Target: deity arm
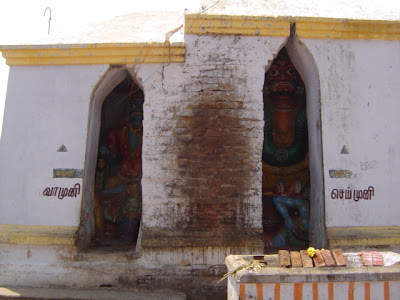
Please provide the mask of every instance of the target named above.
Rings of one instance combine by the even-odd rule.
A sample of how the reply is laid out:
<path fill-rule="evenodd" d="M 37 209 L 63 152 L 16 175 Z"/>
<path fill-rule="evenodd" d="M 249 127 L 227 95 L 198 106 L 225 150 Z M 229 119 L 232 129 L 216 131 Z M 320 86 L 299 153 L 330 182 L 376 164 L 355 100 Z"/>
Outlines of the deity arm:
<path fill-rule="evenodd" d="M 289 214 L 288 207 L 291 207 L 292 198 L 291 197 L 283 196 L 274 196 L 273 198 L 273 202 L 275 207 L 279 213 L 284 219 L 284 224 L 286 228 L 290 229 L 294 228 L 295 225 L 292 219 Z"/>

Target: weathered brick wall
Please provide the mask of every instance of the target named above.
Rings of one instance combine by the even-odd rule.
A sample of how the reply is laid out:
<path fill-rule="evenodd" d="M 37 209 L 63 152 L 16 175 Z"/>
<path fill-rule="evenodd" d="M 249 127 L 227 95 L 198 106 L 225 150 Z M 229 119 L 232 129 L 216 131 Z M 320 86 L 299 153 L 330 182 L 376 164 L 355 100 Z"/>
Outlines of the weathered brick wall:
<path fill-rule="evenodd" d="M 145 92 L 143 160 L 143 245 L 189 246 L 239 246 L 248 245 L 250 239 L 261 243 L 262 218 L 261 195 L 261 154 L 263 135 L 263 113 L 262 92 L 265 68 L 284 42 L 282 38 L 195 36 L 188 35 L 186 39 L 186 59 L 184 64 L 173 64 L 161 67 L 146 66 L 138 73 Z"/>

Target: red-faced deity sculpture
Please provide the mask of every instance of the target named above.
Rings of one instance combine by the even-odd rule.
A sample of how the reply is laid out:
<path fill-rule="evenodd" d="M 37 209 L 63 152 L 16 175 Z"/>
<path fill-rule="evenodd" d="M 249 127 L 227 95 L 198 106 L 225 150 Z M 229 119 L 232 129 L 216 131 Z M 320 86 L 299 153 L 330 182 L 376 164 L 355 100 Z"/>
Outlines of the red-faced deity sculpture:
<path fill-rule="evenodd" d="M 264 122 L 265 120 L 263 151 L 263 219 L 265 244 L 273 247 L 301 245 L 306 244 L 303 238 L 299 239 L 292 231 L 295 225 L 288 229 L 285 225 L 293 223 L 297 218 L 291 215 L 291 210 L 297 211 L 297 214 L 301 213 L 305 236 L 307 236 L 308 224 L 308 200 L 306 196 L 299 194 L 299 190 L 305 190 L 309 183 L 308 154 L 308 137 L 305 87 L 302 79 L 289 57 L 284 47 L 278 54 L 270 67 L 266 72 L 263 92 L 264 102 Z M 293 186 L 287 184 L 297 182 L 296 194 Z M 292 202 L 297 204 L 292 206 Z"/>

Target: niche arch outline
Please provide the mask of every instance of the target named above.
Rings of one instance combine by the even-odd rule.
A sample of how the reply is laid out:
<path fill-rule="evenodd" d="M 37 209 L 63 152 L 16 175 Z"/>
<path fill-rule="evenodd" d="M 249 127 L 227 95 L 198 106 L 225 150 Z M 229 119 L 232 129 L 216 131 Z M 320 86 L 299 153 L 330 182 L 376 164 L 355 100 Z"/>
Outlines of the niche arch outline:
<path fill-rule="evenodd" d="M 306 91 L 306 107 L 308 134 L 310 182 L 311 191 L 310 200 L 309 239 L 309 245 L 320 248 L 327 247 L 327 241 L 325 221 L 325 207 L 324 184 L 323 161 L 322 136 L 320 82 L 318 69 L 315 61 L 311 53 L 304 43 L 295 35 L 295 24 L 293 24 L 291 30 L 291 35 L 281 46 L 274 55 L 274 59 L 270 61 L 264 70 L 264 73 L 268 71 L 277 55 L 283 48 L 286 48 L 287 53 L 293 64 L 303 80 Z"/>
<path fill-rule="evenodd" d="M 85 155 L 83 183 L 83 193 L 80 216 L 80 222 L 77 234 L 76 244 L 80 250 L 90 248 L 91 243 L 95 233 L 94 198 L 94 189 L 97 158 L 101 125 L 102 111 L 102 107 L 104 102 L 114 89 L 125 80 L 130 77 L 137 86 L 145 93 L 141 84 L 135 75 L 134 69 L 123 65 L 109 67 L 100 79 L 94 88 L 90 99 L 87 132 L 86 152 Z M 137 238 L 136 247 L 132 244 L 132 251 L 141 252 L 141 232 Z"/>

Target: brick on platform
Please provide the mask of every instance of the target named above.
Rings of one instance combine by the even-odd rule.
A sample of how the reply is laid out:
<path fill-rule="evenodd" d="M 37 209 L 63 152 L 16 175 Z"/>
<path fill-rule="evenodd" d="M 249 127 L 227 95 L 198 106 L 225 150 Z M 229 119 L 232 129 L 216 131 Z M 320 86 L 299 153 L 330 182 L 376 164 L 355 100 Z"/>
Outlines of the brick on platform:
<path fill-rule="evenodd" d="M 330 250 L 321 250 L 321 253 L 327 267 L 335 267 L 336 265 L 336 264 Z"/>
<path fill-rule="evenodd" d="M 289 251 L 285 250 L 279 250 L 278 254 L 279 256 L 279 261 L 280 267 L 284 267 L 288 268 L 291 267 L 290 256 L 290 255 Z"/>
<path fill-rule="evenodd" d="M 373 266 L 383 266 L 383 258 L 381 253 L 376 251 L 374 251 L 373 250 L 372 255 Z"/>
<path fill-rule="evenodd" d="M 373 257 L 372 252 L 362 252 L 362 258 L 363 266 L 373 266 Z"/>
<path fill-rule="evenodd" d="M 303 266 L 301 258 L 300 253 L 299 251 L 291 251 L 290 254 L 291 263 L 292 267 L 301 267 Z"/>
<path fill-rule="evenodd" d="M 316 267 L 324 267 L 326 266 L 325 261 L 322 255 L 320 250 L 318 249 L 317 248 L 314 257 L 313 255 L 313 260 Z"/>
<path fill-rule="evenodd" d="M 382 254 L 376 251 L 369 252 L 363 251 L 361 254 L 362 258 L 363 266 L 382 266 L 383 264 L 383 259 Z"/>
<path fill-rule="evenodd" d="M 301 250 L 300 253 L 302 261 L 303 267 L 308 268 L 310 268 L 314 267 L 312 258 L 311 258 L 306 250 Z"/>
<path fill-rule="evenodd" d="M 343 253 L 341 249 L 334 249 L 333 248 L 332 253 L 333 256 L 337 266 L 346 266 L 345 257 L 344 259 Z"/>
<path fill-rule="evenodd" d="M 315 254 L 313 258 L 310 257 L 307 250 L 293 251 L 283 250 L 279 250 L 278 254 L 280 267 L 302 267 L 306 268 L 319 267 L 341 267 L 346 266 L 345 258 L 341 249 L 327 250 L 324 249 L 322 250 L 317 249 Z M 376 265 L 382 264 L 382 255 L 377 252 L 374 254 L 370 252 L 371 256 L 371 264 L 375 255 L 375 261 Z"/>

